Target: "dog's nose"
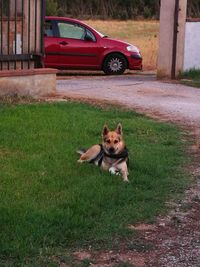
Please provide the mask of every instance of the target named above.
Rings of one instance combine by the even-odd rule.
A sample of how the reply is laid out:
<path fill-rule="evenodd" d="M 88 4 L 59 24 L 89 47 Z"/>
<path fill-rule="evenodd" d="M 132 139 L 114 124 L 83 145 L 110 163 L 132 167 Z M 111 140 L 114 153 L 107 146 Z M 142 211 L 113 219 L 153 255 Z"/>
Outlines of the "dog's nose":
<path fill-rule="evenodd" d="M 112 147 L 109 148 L 109 153 L 111 153 L 111 154 L 115 152 L 115 149 Z"/>

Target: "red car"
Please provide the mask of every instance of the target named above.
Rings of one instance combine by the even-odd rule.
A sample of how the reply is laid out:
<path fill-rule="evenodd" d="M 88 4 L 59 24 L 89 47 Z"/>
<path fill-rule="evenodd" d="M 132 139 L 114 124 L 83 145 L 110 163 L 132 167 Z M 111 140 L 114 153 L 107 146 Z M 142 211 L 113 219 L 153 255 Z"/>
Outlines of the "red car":
<path fill-rule="evenodd" d="M 71 69 L 85 69 L 102 70 L 107 74 L 122 74 L 126 69 L 135 70 L 142 70 L 142 58 L 139 49 L 135 46 L 122 41 L 112 39 L 100 33 L 86 24 L 74 19 L 62 17 L 49 16 L 45 20 L 45 36 L 44 40 L 45 44 L 45 54 L 44 63 L 46 68 Z"/>

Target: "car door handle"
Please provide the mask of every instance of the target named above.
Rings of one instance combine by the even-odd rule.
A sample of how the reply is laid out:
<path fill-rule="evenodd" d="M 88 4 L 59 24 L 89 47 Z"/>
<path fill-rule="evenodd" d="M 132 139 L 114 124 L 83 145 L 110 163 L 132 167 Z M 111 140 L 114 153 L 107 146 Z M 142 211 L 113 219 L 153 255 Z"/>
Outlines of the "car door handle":
<path fill-rule="evenodd" d="M 58 43 L 62 45 L 66 45 L 69 44 L 65 41 L 62 41 Z"/>

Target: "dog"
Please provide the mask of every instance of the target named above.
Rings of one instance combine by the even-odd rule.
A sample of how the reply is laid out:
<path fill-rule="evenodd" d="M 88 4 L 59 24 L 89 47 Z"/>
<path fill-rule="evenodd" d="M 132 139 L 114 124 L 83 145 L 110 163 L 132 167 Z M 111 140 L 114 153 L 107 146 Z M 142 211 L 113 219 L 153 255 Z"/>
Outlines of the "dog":
<path fill-rule="evenodd" d="M 114 131 L 110 131 L 107 125 L 104 125 L 102 133 L 102 143 L 94 145 L 87 150 L 83 149 L 76 151 L 81 155 L 78 161 L 80 163 L 87 162 L 92 163 L 100 167 L 104 170 L 109 170 L 113 174 L 122 175 L 123 181 L 129 182 L 128 177 L 128 162 L 129 158 L 128 155 L 128 151 L 125 145 L 125 141 L 123 140 L 122 125 L 119 123 Z"/>

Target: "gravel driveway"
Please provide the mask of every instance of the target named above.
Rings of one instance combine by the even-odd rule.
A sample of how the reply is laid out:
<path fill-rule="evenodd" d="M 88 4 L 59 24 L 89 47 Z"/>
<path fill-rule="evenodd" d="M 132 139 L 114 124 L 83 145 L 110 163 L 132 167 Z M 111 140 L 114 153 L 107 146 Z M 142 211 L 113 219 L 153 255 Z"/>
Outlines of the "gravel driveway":
<path fill-rule="evenodd" d="M 170 83 L 157 81 L 154 75 L 128 75 L 119 76 L 77 76 L 59 77 L 57 84 L 57 89 L 58 97 L 63 98 L 68 98 L 91 99 L 109 101 L 123 105 L 161 120 L 165 120 L 178 123 L 185 126 L 190 131 L 195 133 L 196 143 L 191 151 L 193 161 L 191 165 L 188 169 L 195 179 L 195 183 L 185 194 L 185 198 L 179 203 L 171 203 L 174 205 L 171 212 L 165 218 L 158 218 L 156 225 L 138 225 L 132 227 L 139 232 L 146 242 L 152 242 L 154 249 L 146 252 L 130 251 L 122 249 L 116 252 L 110 251 L 97 252 L 85 251 L 77 252 L 77 255 L 87 255 L 87 258 L 95 257 L 96 264 L 92 264 L 89 266 L 129 266 L 127 265 L 119 265 L 120 260 L 138 267 L 200 267 L 200 169 L 199 165 L 200 159 L 200 149 L 199 145 L 200 135 L 200 89 L 189 87 L 174 83 Z"/>
<path fill-rule="evenodd" d="M 169 119 L 186 121 L 188 125 L 199 124 L 200 126 L 200 89 L 193 88 L 178 84 L 169 84 L 171 83 L 157 81 L 154 75 L 124 75 L 120 76 L 86 76 L 68 77 L 65 79 L 60 78 L 57 82 L 57 92 L 62 95 L 74 97 L 90 98 L 115 102 L 122 104 L 148 114 L 158 114 Z"/>

